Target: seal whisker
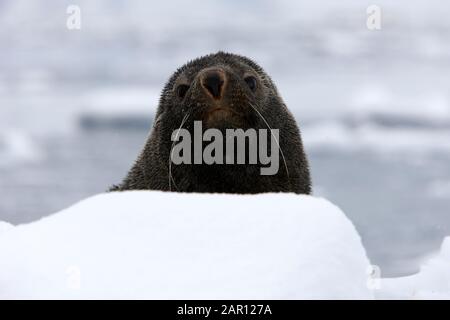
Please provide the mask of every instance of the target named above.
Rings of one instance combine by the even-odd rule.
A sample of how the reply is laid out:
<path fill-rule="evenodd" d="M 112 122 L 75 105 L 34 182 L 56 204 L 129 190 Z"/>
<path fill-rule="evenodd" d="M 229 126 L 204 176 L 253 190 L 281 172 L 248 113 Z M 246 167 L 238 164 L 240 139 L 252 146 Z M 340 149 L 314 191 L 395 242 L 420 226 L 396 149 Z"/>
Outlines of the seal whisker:
<path fill-rule="evenodd" d="M 250 106 L 259 116 L 264 122 L 269 129 L 271 133 L 271 134 L 275 141 L 280 151 L 283 161 L 284 165 L 287 175 L 288 179 L 290 178 L 289 171 L 288 169 L 286 160 L 282 149 L 277 138 L 275 136 L 272 131 L 273 130 L 265 118 L 257 109 L 252 103 L 248 102 L 248 103 Z"/>
<path fill-rule="evenodd" d="M 185 116 L 183 118 L 181 122 L 180 126 L 177 131 L 176 137 L 171 146 L 169 154 L 169 191 L 172 191 L 171 184 L 173 183 L 176 189 L 178 190 L 178 188 L 173 178 L 172 173 L 172 164 L 171 166 L 172 160 L 173 148 L 175 144 L 175 143 L 178 139 L 180 131 L 183 126 L 188 118 L 190 116 L 191 112 L 187 112 Z"/>

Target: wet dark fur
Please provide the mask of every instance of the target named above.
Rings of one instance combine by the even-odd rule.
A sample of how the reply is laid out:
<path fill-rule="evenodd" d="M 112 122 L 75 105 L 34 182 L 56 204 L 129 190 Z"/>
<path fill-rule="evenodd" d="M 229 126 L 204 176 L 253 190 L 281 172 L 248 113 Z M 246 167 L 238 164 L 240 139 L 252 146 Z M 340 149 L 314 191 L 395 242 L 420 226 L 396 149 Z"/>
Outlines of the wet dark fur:
<path fill-rule="evenodd" d="M 188 192 L 254 193 L 273 192 L 290 192 L 306 194 L 311 193 L 311 182 L 308 163 L 303 147 L 298 127 L 294 118 L 287 108 L 270 78 L 257 64 L 247 58 L 233 54 L 219 52 L 190 61 L 173 74 L 163 89 L 151 134 L 132 168 L 121 184 L 112 187 L 110 191 L 119 191 L 140 189 Z M 171 165 L 173 179 L 169 186 L 169 154 L 172 145 L 171 136 L 173 131 L 179 128 L 186 113 L 190 114 L 183 128 L 193 131 L 193 120 L 201 120 L 209 106 L 199 84 L 197 73 L 203 69 L 217 66 L 225 69 L 229 77 L 229 94 L 227 102 L 243 115 L 242 128 L 268 129 L 266 124 L 249 105 L 250 102 L 265 117 L 271 128 L 280 130 L 280 146 L 285 155 L 289 177 L 280 154 L 278 174 L 271 176 L 260 175 L 258 165 L 193 165 Z M 186 79 L 191 86 L 183 100 L 176 95 L 176 86 L 181 78 Z M 250 91 L 243 77 L 249 72 L 255 74 L 258 79 L 258 86 L 255 92 Z"/>

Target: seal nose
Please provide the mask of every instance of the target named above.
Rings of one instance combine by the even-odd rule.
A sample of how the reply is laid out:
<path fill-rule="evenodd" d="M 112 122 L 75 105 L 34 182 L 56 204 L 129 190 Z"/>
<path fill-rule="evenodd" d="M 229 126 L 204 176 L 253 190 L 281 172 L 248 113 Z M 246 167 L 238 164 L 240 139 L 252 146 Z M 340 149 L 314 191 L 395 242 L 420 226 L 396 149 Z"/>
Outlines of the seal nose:
<path fill-rule="evenodd" d="M 200 78 L 202 87 L 204 88 L 207 93 L 211 95 L 215 99 L 221 99 L 223 93 L 223 89 L 226 79 L 224 71 L 220 69 L 207 69 L 202 72 Z"/>

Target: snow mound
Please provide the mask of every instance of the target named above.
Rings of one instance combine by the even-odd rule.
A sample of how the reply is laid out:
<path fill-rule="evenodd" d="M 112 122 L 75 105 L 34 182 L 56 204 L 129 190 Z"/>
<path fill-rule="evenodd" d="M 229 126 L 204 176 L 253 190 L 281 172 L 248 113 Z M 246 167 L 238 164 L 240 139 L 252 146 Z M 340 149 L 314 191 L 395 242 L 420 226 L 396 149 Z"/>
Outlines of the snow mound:
<path fill-rule="evenodd" d="M 3 233 L 4 234 L 13 227 L 13 226 L 5 222 L 0 221 L 0 235 L 1 237 Z"/>
<path fill-rule="evenodd" d="M 246 196 L 234 195 L 187 194 L 141 191 L 135 192 L 102 194 L 88 199 L 65 210 L 37 222 L 12 228 L 0 238 L 0 299 L 85 298 L 218 299 L 373 298 L 373 293 L 368 289 L 366 269 L 370 265 L 358 234 L 352 224 L 338 208 L 324 199 L 290 194 L 270 194 Z"/>
<path fill-rule="evenodd" d="M 381 280 L 380 290 L 376 294 L 377 297 L 385 299 L 450 299 L 450 237 L 446 237 L 442 245 L 439 253 L 422 266 L 420 272 L 411 276 L 396 278 L 387 278 Z"/>

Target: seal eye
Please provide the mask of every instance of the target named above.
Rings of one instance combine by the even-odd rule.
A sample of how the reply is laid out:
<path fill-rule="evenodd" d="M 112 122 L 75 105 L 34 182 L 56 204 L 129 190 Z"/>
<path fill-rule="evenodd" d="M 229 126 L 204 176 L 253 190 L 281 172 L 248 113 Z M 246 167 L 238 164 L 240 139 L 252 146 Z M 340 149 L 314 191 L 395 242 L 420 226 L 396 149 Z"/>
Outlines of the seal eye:
<path fill-rule="evenodd" d="M 252 91 L 254 91 L 256 90 L 257 82 L 256 78 L 252 76 L 248 76 L 244 78 L 244 79 L 248 86 Z"/>
<path fill-rule="evenodd" d="M 189 86 L 184 84 L 182 84 L 178 86 L 176 91 L 179 98 L 184 98 L 184 97 L 186 94 L 189 88 Z"/>

